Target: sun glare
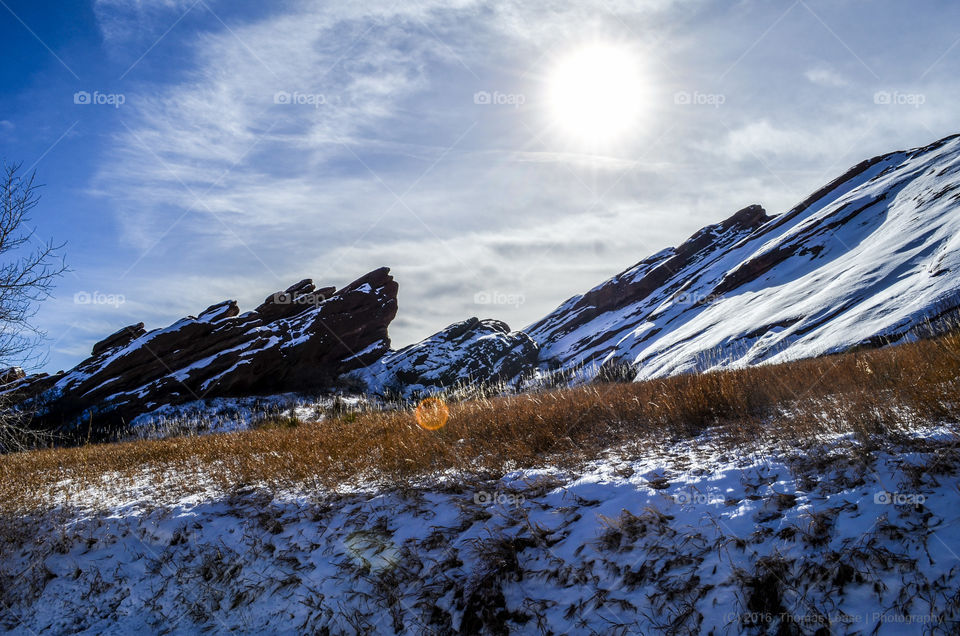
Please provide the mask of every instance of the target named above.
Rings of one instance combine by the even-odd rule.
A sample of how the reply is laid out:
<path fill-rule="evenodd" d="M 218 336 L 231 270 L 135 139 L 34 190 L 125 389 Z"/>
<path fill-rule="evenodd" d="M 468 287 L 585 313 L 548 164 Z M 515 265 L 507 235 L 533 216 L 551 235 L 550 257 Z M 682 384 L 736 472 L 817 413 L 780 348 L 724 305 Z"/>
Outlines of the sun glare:
<path fill-rule="evenodd" d="M 630 132 L 637 125 L 643 98 L 643 85 L 637 60 L 628 48 L 609 44 L 594 44 L 581 49 L 560 60 L 548 80 L 548 100 L 552 122 L 576 141 L 605 145 Z"/>

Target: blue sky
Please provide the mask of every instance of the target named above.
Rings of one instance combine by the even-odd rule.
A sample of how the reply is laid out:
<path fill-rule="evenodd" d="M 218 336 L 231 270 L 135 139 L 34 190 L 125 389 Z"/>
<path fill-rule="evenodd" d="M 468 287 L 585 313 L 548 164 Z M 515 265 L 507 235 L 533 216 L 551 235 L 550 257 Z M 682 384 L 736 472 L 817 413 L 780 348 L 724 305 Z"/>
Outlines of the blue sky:
<path fill-rule="evenodd" d="M 101 337 L 135 321 L 156 328 L 228 297 L 251 309 L 267 295 L 305 277 L 340 286 L 378 266 L 389 265 L 400 284 L 400 314 L 390 329 L 396 346 L 410 343 L 468 316 L 499 318 L 520 329 L 570 296 L 753 202 L 780 213 L 846 168 L 871 155 L 930 142 L 960 130 L 955 113 L 960 93 L 960 6 L 952 2 L 613 0 L 547 2 L 324 2 L 301 0 L 271 3 L 206 0 L 95 0 L 91 3 L 0 0 L 0 157 L 35 169 L 45 189 L 33 222 L 40 237 L 67 241 L 68 273 L 36 318 L 49 335 L 47 371 L 74 366 Z M 629 52 L 640 94 L 632 125 L 602 143 L 569 134 L 553 119 L 550 100 L 555 69 L 572 54 L 598 44 Z"/>

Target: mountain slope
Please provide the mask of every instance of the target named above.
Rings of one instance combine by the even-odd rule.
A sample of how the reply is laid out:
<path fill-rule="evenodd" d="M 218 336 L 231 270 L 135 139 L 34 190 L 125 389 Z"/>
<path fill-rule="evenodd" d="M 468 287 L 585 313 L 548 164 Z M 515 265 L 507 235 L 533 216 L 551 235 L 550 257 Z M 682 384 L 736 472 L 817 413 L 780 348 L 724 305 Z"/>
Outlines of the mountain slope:
<path fill-rule="evenodd" d="M 890 153 L 859 164 L 788 212 L 769 219 L 757 205 L 746 208 L 722 223 L 705 228 L 679 247 L 666 249 L 581 295 L 568 300 L 548 316 L 524 329 L 541 347 L 540 366 L 553 368 L 622 363 L 633 366 L 638 378 L 823 355 L 864 344 L 877 344 L 899 340 L 930 317 L 957 305 L 960 281 L 954 274 L 960 261 L 960 173 L 960 140 L 956 135 L 916 150 Z"/>

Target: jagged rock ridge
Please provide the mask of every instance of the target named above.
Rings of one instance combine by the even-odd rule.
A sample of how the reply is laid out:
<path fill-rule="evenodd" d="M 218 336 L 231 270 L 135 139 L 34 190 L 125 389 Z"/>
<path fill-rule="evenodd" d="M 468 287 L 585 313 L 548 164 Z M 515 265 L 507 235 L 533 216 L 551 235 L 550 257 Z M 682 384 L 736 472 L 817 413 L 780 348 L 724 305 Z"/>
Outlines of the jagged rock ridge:
<path fill-rule="evenodd" d="M 6 394 L 20 397 L 24 406 L 37 409 L 36 427 L 83 434 L 85 421 L 96 422 L 96 432 L 101 436 L 142 413 L 165 404 L 175 404 L 207 397 L 235 396 L 330 387 L 344 373 L 378 360 L 389 348 L 388 325 L 397 313 L 397 285 L 386 268 L 375 270 L 339 290 L 330 287 L 318 289 L 307 279 L 271 296 L 254 310 L 241 314 L 235 300 L 222 302 L 162 329 L 146 332 L 142 323 L 122 329 L 94 345 L 91 357 L 64 374 L 36 375 L 16 380 L 5 387 Z"/>

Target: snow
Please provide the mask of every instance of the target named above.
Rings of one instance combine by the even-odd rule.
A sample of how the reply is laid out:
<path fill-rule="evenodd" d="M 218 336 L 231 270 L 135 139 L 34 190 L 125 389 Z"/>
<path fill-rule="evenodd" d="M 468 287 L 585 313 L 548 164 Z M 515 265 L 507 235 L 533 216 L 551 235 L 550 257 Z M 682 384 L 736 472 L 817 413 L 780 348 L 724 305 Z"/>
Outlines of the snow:
<path fill-rule="evenodd" d="M 261 396 L 206 398 L 173 405 L 167 404 L 161 405 L 134 418 L 130 424 L 129 438 L 142 439 L 146 438 L 157 439 L 175 436 L 230 432 L 249 429 L 265 418 L 292 416 L 302 422 L 314 422 L 323 420 L 332 408 L 360 410 L 370 408 L 384 409 L 391 406 L 362 396 L 337 394 L 323 395 L 289 392 Z"/>
<path fill-rule="evenodd" d="M 548 468 L 514 470 L 498 479 L 451 471 L 399 489 L 361 481 L 326 493 L 307 486 L 280 492 L 255 483 L 221 493 L 208 478 L 217 466 L 199 467 L 194 475 L 166 474 L 149 464 L 134 478 L 108 474 L 69 499 L 56 493 L 45 509 L 13 521 L 18 533 L 0 533 L 0 631 L 35 633 L 226 632 L 258 633 L 512 631 L 518 633 L 763 633 L 828 626 L 833 633 L 959 632 L 960 628 L 960 462 L 953 428 L 930 428 L 871 452 L 849 436 L 730 450 L 708 434 L 689 442 L 662 442 L 630 455 L 617 449 L 577 471 Z M 572 298 L 528 332 L 541 346 L 540 361 L 561 360 L 569 367 L 606 360 L 631 361 L 640 379 L 698 370 L 778 362 L 844 350 L 874 336 L 901 336 L 935 310 L 960 298 L 960 214 L 960 138 L 915 151 L 888 155 L 851 179 L 838 183 L 809 206 L 742 232 L 705 229 L 715 240 L 657 290 L 625 307 L 601 313 L 572 331 L 565 326 L 592 309 Z M 397 369 L 416 371 L 422 383 L 405 383 L 404 395 L 437 391 L 447 379 L 469 381 L 479 363 L 494 372 L 523 339 L 517 333 L 495 330 L 457 339 L 444 331 L 353 373 L 377 392 L 394 386 Z M 290 414 L 304 420 L 320 420 L 336 398 L 285 394 L 263 397 L 210 399 L 157 408 L 131 422 L 134 437 L 220 432 L 249 427 L 266 414 Z M 218 321 L 227 307 L 153 331 L 62 377 L 53 390 L 77 384 L 132 351 L 195 320 Z M 287 340 L 265 328 L 260 339 L 215 355 L 244 350 L 235 366 L 205 382 L 203 389 L 247 360 L 253 348 L 297 346 L 310 334 L 292 327 Z M 677 253 L 670 247 L 595 288 L 638 281 Z M 168 375 L 182 382 L 216 358 L 212 355 Z M 162 486 L 190 479 L 194 494 L 177 497 Z M 366 356 L 387 345 L 379 340 L 345 361 Z M 715 291 L 744 272 L 751 274 L 723 293 Z"/>
<path fill-rule="evenodd" d="M 819 446 L 724 450 L 708 435 L 686 443 L 663 446 L 630 458 L 614 452 L 573 474 L 554 469 L 518 470 L 493 481 L 447 475 L 430 484 L 394 491 L 356 485 L 340 493 L 268 492 L 250 485 L 234 493 L 206 492 L 164 501 L 147 470 L 138 484 L 105 492 L 94 488 L 55 511 L 61 527 L 38 525 L 20 548 L 2 551 L 0 574 L 19 573 L 19 584 L 5 593 L 2 629 L 43 633 L 218 632 L 295 633 L 318 631 L 417 634 L 438 630 L 473 632 L 503 624 L 514 633 L 660 633 L 671 623 L 682 632 L 758 633 L 789 621 L 811 632 L 829 619 L 833 633 L 911 633 L 934 629 L 952 633 L 960 626 L 956 591 L 960 585 L 960 492 L 955 488 L 958 465 L 949 431 L 930 429 L 869 460 L 844 436 L 823 440 Z"/>
<path fill-rule="evenodd" d="M 955 214 L 960 193 L 960 138 L 951 138 L 921 150 L 888 154 L 865 171 L 842 183 L 795 215 L 780 215 L 742 236 L 730 236 L 707 248 L 650 295 L 617 310 L 604 312 L 571 331 L 573 298 L 527 331 L 541 346 L 541 363 L 556 359 L 573 368 L 593 361 L 616 360 L 635 364 L 638 380 L 692 371 L 786 361 L 842 351 L 877 336 L 900 337 L 939 310 L 956 304 L 960 293 L 960 279 L 954 274 L 960 266 L 960 250 L 954 249 L 960 233 L 960 215 Z M 668 249 L 595 289 L 617 280 L 636 281 L 671 254 Z M 721 294 L 715 291 L 736 272 L 760 268 L 761 274 Z M 779 250 L 790 255 L 764 271 L 760 259 Z M 615 334 L 594 344 L 599 334 Z"/>
<path fill-rule="evenodd" d="M 342 362 L 349 362 L 355 360 L 361 359 L 366 356 L 379 350 L 387 348 L 387 343 L 383 340 L 379 340 L 373 343 L 372 343 L 362 350 L 349 356 L 344 358 Z"/>
<path fill-rule="evenodd" d="M 477 385 L 488 385 L 513 382 L 522 370 L 530 366 L 536 355 L 536 345 L 523 333 L 510 331 L 506 325 L 497 321 L 472 318 L 451 325 L 421 341 L 395 351 L 391 350 L 370 364 L 345 375 L 360 383 L 368 394 L 382 396 L 391 392 L 409 400 L 462 386 Z"/>
<path fill-rule="evenodd" d="M 242 398 L 207 398 L 176 405 L 163 405 L 131 420 L 131 436 L 141 438 L 147 437 L 156 438 L 166 437 L 176 434 L 191 434 L 221 432 L 249 429 L 257 420 L 269 414 L 295 414 L 305 421 L 322 419 L 314 416 L 327 404 L 322 400 L 292 393 L 264 396 L 254 396 Z"/>

